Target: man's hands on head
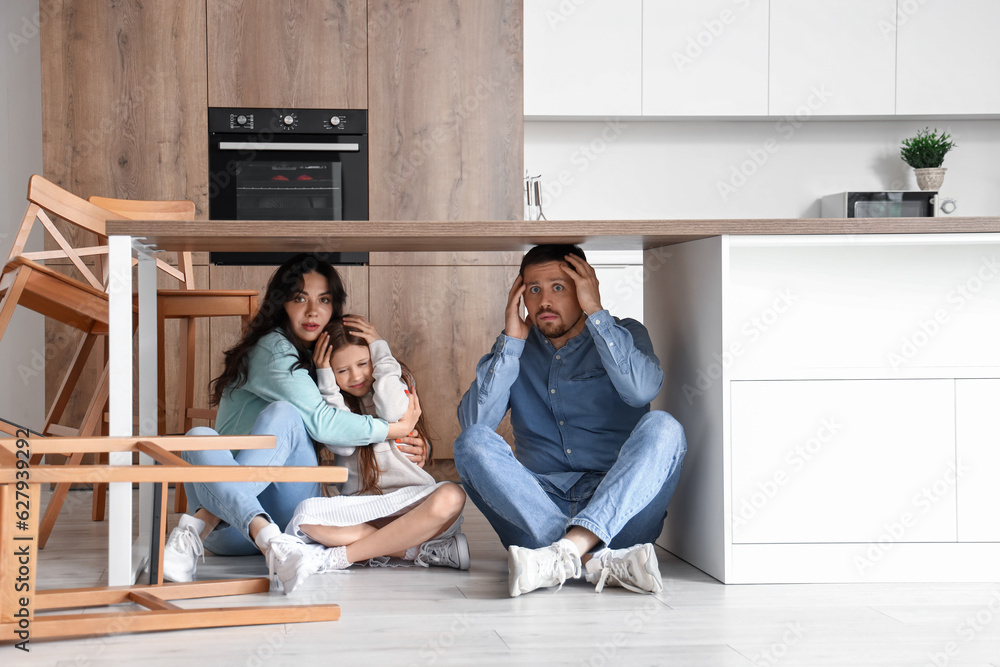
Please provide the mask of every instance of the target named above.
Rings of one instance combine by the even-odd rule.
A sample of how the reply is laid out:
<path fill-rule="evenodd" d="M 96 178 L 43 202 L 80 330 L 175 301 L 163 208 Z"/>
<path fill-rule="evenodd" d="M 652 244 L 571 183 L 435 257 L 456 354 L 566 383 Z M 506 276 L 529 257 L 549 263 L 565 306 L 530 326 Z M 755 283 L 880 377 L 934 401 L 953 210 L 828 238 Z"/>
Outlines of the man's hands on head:
<path fill-rule="evenodd" d="M 518 275 L 513 284 L 509 293 L 505 316 L 505 334 L 513 338 L 526 339 L 530 330 L 531 323 L 521 318 L 520 311 L 520 304 L 521 298 L 525 291 L 524 281 L 522 276 Z"/>
<path fill-rule="evenodd" d="M 603 309 L 600 298 L 599 283 L 595 270 L 589 263 L 575 255 L 570 254 L 565 256 L 568 266 L 563 266 L 563 270 L 574 282 L 578 301 L 581 308 L 588 316 Z"/>

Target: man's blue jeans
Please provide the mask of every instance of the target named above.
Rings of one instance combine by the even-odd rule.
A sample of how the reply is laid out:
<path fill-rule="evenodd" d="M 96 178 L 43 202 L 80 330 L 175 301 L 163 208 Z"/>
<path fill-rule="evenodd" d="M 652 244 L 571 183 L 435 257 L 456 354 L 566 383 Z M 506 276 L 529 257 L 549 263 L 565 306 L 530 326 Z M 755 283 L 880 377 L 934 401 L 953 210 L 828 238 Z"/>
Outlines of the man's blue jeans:
<path fill-rule="evenodd" d="M 319 483 L 275 483 L 260 481 L 250 482 L 185 483 L 189 515 L 203 507 L 224 521 L 204 541 L 205 547 L 218 555 L 249 555 L 260 553 L 248 534 L 250 520 L 259 515 L 265 515 L 283 530 L 292 517 L 295 509 L 302 500 L 322 495 Z M 301 415 L 295 407 L 285 402 L 274 402 L 262 411 L 255 422 L 251 435 L 276 435 L 276 446 L 272 449 L 246 449 L 234 454 L 230 449 L 182 452 L 182 459 L 196 465 L 223 466 L 314 466 L 318 464 L 313 442 L 305 429 Z M 205 427 L 195 427 L 187 435 L 217 435 L 215 430 Z"/>
<path fill-rule="evenodd" d="M 673 417 L 663 411 L 653 411 L 643 416 L 622 447 L 618 459 L 607 473 L 588 473 L 566 492 L 561 490 L 517 461 L 505 440 L 489 427 L 475 425 L 462 432 L 454 446 L 456 467 L 468 495 L 489 520 L 505 548 L 514 545 L 531 548 L 545 547 L 563 538 L 571 526 L 580 526 L 591 531 L 608 547 L 619 548 L 655 541 L 661 532 L 668 505 L 677 485 L 686 448 L 683 429 Z"/>

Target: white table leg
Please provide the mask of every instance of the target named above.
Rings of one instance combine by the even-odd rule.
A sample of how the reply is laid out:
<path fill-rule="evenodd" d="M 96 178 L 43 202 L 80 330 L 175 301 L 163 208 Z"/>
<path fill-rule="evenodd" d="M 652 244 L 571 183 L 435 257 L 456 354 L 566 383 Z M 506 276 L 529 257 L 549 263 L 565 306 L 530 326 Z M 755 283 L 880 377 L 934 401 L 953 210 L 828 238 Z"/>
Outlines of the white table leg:
<path fill-rule="evenodd" d="M 131 262 L 132 254 L 131 237 L 113 236 L 109 238 L 109 355 L 110 375 L 109 434 L 113 436 L 133 436 L 132 413 L 132 269 Z M 131 584 L 131 548 L 132 496 L 130 483 L 111 483 L 109 487 L 109 543 L 108 585 L 114 586 Z M 111 453 L 108 461 L 113 465 L 131 465 L 131 453 Z"/>

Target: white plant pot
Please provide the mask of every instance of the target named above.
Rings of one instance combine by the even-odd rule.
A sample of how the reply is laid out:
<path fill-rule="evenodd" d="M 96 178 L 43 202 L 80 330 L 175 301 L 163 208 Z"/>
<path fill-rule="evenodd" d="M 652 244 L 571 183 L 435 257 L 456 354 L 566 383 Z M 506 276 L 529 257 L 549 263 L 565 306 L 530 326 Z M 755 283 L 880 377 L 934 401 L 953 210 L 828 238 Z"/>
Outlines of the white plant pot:
<path fill-rule="evenodd" d="M 918 186 L 921 190 L 930 191 L 938 191 L 942 185 L 947 168 L 927 168 L 919 169 L 914 169 Z"/>

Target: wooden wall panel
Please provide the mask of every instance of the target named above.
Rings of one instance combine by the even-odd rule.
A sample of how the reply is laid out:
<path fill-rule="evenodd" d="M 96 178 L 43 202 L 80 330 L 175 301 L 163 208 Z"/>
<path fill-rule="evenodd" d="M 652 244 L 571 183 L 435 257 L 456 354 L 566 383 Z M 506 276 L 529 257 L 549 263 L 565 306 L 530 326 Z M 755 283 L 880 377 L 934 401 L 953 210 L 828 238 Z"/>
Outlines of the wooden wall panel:
<path fill-rule="evenodd" d="M 367 61 L 366 0 L 208 0 L 208 28 L 209 106 L 224 106 L 326 108 L 367 108 Z"/>
<path fill-rule="evenodd" d="M 517 266 L 426 266 L 418 267 L 397 266 L 370 268 L 371 321 L 393 351 L 414 373 L 423 412 L 436 438 L 435 458 L 453 458 L 453 442 L 460 432 L 456 415 L 458 403 L 474 378 L 477 361 L 489 351 L 496 337 L 503 328 L 507 293 L 517 273 Z"/>
<path fill-rule="evenodd" d="M 369 40 L 370 216 L 376 220 L 514 220 L 523 218 L 523 115 L 522 0 L 458 3 L 445 0 L 369 0 Z M 394 254 L 372 253 L 372 265 L 473 263 L 495 265 L 514 263 L 509 254 L 480 255 L 476 260 L 448 253 Z"/>

